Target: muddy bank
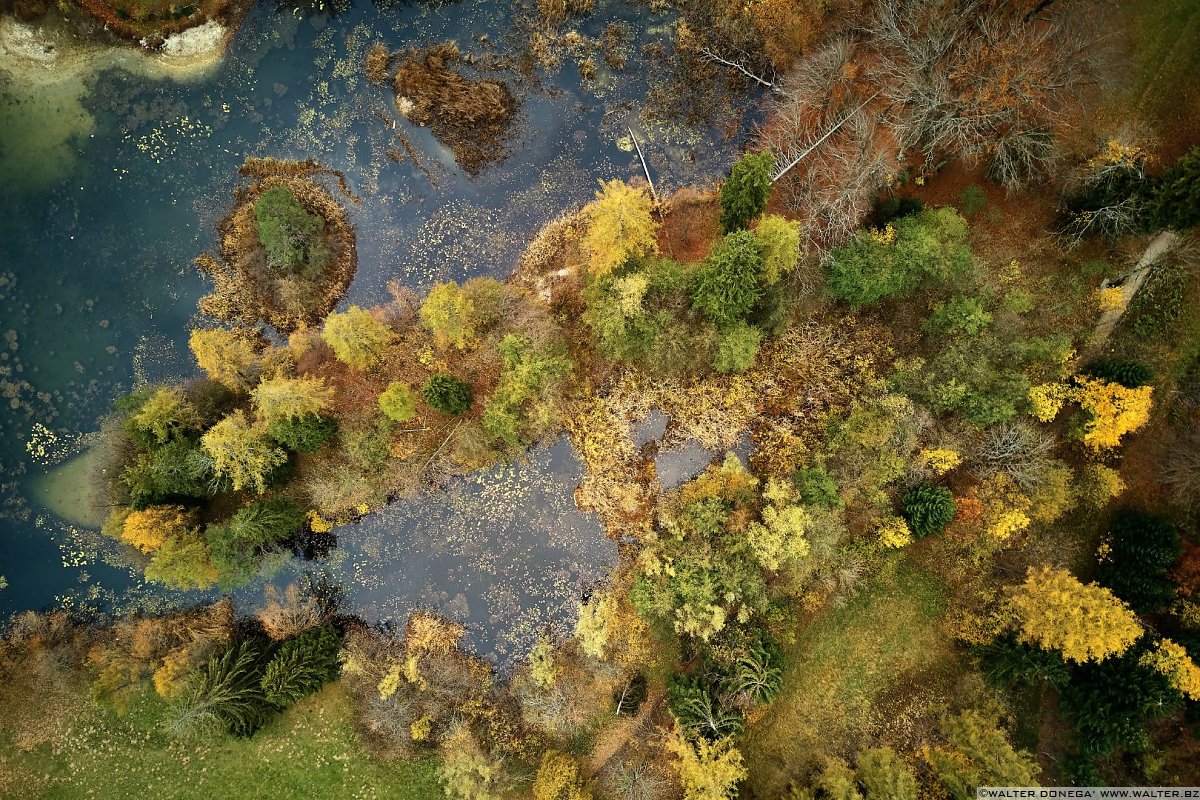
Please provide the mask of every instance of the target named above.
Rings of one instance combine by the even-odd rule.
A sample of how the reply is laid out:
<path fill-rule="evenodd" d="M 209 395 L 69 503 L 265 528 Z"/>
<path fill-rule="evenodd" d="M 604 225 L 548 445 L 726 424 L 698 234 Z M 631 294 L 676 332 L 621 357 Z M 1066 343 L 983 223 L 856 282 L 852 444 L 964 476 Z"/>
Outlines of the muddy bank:
<path fill-rule="evenodd" d="M 73 143 L 93 133 L 95 122 L 85 103 L 97 74 L 116 68 L 153 80 L 193 81 L 210 74 L 220 64 L 233 30 L 213 21 L 168 38 L 158 51 L 123 44 L 113 38 L 85 35 L 79 26 L 62 19 L 48 17 L 38 24 L 23 23 L 10 16 L 0 16 L 0 182 L 17 191 L 34 191 L 64 178 L 72 170 L 77 150 Z"/>

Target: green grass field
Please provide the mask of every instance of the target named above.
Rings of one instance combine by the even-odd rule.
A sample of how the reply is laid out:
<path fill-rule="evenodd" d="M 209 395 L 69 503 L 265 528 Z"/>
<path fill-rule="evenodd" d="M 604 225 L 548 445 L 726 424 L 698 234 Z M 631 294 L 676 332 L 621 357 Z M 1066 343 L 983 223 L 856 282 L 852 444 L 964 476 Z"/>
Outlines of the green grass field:
<path fill-rule="evenodd" d="M 230 739 L 211 744 L 184 744 L 169 739 L 155 728 L 155 703 L 134 703 L 126 717 L 91 709 L 81 697 L 81 711 L 66 736 L 53 748 L 45 744 L 29 752 L 18 752 L 6 735 L 0 738 L 0 796 L 21 798 L 121 800 L 152 797 L 156 800 L 293 800 L 299 798 L 386 800 L 423 800 L 442 796 L 436 775 L 437 760 L 387 763 L 370 758 L 355 742 L 350 698 L 335 684 L 293 706 L 250 739 Z"/>
<path fill-rule="evenodd" d="M 783 690 L 764 717 L 752 725 L 742 746 L 755 796 L 774 797 L 784 790 L 789 780 L 802 776 L 818 762 L 821 754 L 836 754 L 862 746 L 862 735 L 895 735 L 894 725 L 904 725 L 905 710 L 926 702 L 925 695 L 937 693 L 930 676 L 953 666 L 952 650 L 937 622 L 945 605 L 942 585 L 936 577 L 900 559 L 844 606 L 827 608 L 809 623 L 804 624 L 796 642 L 785 650 L 788 663 Z"/>
<path fill-rule="evenodd" d="M 1165 140 L 1180 137 L 1192 138 L 1200 133 L 1200 92 L 1196 76 L 1200 73 L 1200 0 L 1140 0 L 1122 4 L 1132 28 L 1135 43 L 1136 77 L 1131 81 L 1132 107 L 1155 123 Z M 1167 151 L 1177 155 L 1173 148 L 1167 147 Z"/>

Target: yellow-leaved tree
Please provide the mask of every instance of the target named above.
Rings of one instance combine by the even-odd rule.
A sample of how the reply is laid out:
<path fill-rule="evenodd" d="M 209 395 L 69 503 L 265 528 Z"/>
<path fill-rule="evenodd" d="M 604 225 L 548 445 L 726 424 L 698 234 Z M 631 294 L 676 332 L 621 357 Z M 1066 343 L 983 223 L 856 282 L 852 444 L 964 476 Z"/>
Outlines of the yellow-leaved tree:
<path fill-rule="evenodd" d="M 1192 700 L 1200 701 L 1200 667 L 1192 660 L 1184 647 L 1168 639 L 1162 639 L 1152 651 L 1146 653 L 1139 661 L 1142 665 L 1154 670 L 1165 676 L 1174 688 Z"/>
<path fill-rule="evenodd" d="M 581 773 L 579 762 L 570 755 L 554 750 L 549 750 L 543 754 L 539 770 L 533 785 L 533 795 L 535 800 L 591 800 L 591 792 L 587 790 L 584 777 Z"/>
<path fill-rule="evenodd" d="M 583 249 L 587 255 L 589 272 L 598 277 L 611 272 L 631 256 L 642 256 L 656 252 L 658 223 L 653 219 L 651 199 L 644 189 L 630 187 L 617 179 L 601 183 L 601 190 L 597 192 L 595 200 L 585 208 L 587 228 L 582 241 Z"/>
<path fill-rule="evenodd" d="M 260 337 L 242 330 L 212 329 L 195 329 L 189 336 L 189 346 L 201 369 L 211 378 L 236 391 L 243 391 L 253 384 L 257 376 L 262 352 L 267 344 Z"/>
<path fill-rule="evenodd" d="M 1083 443 L 1097 453 L 1119 446 L 1124 435 L 1138 430 L 1149 421 L 1152 404 L 1153 386 L 1130 388 L 1115 382 L 1081 376 L 1076 376 L 1074 385 L 1055 383 L 1035 386 L 1030 389 L 1029 396 L 1033 415 L 1043 422 L 1050 422 L 1067 402 L 1076 402 L 1087 415 L 1082 438 Z"/>
<path fill-rule="evenodd" d="M 261 382 L 253 391 L 252 400 L 259 419 L 268 424 L 281 420 L 291 420 L 296 418 L 319 413 L 328 407 L 332 399 L 333 391 L 322 378 L 301 377 L 297 378 L 275 377 Z"/>
<path fill-rule="evenodd" d="M 196 526 L 195 512 L 178 505 L 160 505 L 130 512 L 125 518 L 121 531 L 121 539 L 145 553 L 156 551 L 169 539 L 182 536 L 191 532 Z"/>
<path fill-rule="evenodd" d="M 580 605 L 578 618 L 575 629 L 575 635 L 581 648 L 586 654 L 599 659 L 605 658 L 607 645 L 618 613 L 617 599 L 607 592 L 597 592 L 586 602 Z"/>
<path fill-rule="evenodd" d="M 161 444 L 166 442 L 181 431 L 198 427 L 201 421 L 199 413 L 186 397 L 182 389 L 178 387 L 159 387 L 151 395 L 131 417 L 133 425 L 153 436 L 156 441 Z"/>
<path fill-rule="evenodd" d="M 677 731 L 666 739 L 666 748 L 677 757 L 675 766 L 686 800 L 728 800 L 736 796 L 736 785 L 748 775 L 741 754 L 729 737 L 711 743 L 702 737 L 690 738 Z"/>
<path fill-rule="evenodd" d="M 252 488 L 260 494 L 265 491 L 267 477 L 271 471 L 280 466 L 287 460 L 286 452 L 275 445 L 267 435 L 264 427 L 250 422 L 240 408 L 224 418 L 202 436 L 200 445 L 213 460 L 214 471 L 219 475 L 228 478 L 236 491 Z"/>
<path fill-rule="evenodd" d="M 381 362 L 395 338 L 395 332 L 370 312 L 357 306 L 351 306 L 346 312 L 330 314 L 325 321 L 321 336 L 323 340 L 333 351 L 338 360 L 356 369 L 363 369 L 374 366 Z"/>
<path fill-rule="evenodd" d="M 442 346 L 452 345 L 460 349 L 464 348 L 475 338 L 475 304 L 471 297 L 456 283 L 454 281 L 438 284 L 432 288 L 420 308 L 419 315 L 426 327 L 433 333 L 438 344 Z"/>
<path fill-rule="evenodd" d="M 1013 594 L 1010 602 L 1018 627 L 1018 638 L 1025 643 L 1060 651 L 1064 658 L 1080 663 L 1102 660 L 1125 652 L 1142 634 L 1142 628 L 1134 612 L 1106 588 L 1094 583 L 1085 585 L 1065 569 L 1044 566 L 1039 570 L 1030 567 L 1025 581 Z"/>
<path fill-rule="evenodd" d="M 1152 386 L 1129 388 L 1117 383 L 1095 379 L 1080 381 L 1077 399 L 1080 405 L 1089 416 L 1082 441 L 1094 451 L 1098 452 L 1119 446 L 1122 437 L 1126 434 L 1137 430 L 1148 422 L 1152 403 Z"/>
<path fill-rule="evenodd" d="M 803 561 L 808 556 L 810 549 L 805 535 L 811 521 L 809 513 L 799 505 L 786 505 L 782 507 L 768 505 L 762 512 L 763 523 L 752 522 L 746 530 L 746 539 L 755 558 L 763 568 L 772 571 Z"/>

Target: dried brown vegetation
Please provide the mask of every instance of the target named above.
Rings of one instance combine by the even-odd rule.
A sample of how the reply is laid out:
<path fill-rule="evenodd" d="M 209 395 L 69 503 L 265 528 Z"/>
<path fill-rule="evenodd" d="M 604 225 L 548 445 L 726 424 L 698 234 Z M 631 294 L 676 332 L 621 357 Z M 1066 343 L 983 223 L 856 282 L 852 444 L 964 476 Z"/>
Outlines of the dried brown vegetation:
<path fill-rule="evenodd" d="M 320 169 L 318 164 L 257 160 L 243 168 L 243 173 L 259 177 L 257 183 L 237 189 L 235 209 L 219 224 L 221 243 L 217 255 L 206 253 L 196 260 L 197 268 L 214 281 L 213 291 L 198 302 L 201 311 L 219 319 L 251 325 L 264 321 L 284 333 L 319 322 L 331 311 L 344 294 L 357 269 L 357 253 L 354 231 L 343 207 L 323 188 L 303 176 Z M 314 282 L 295 276 L 278 276 L 268 266 L 265 251 L 258 237 L 255 210 L 256 201 L 269 189 L 278 186 L 287 187 L 305 209 L 325 221 L 324 245 L 329 254 L 321 279 Z"/>
<path fill-rule="evenodd" d="M 461 71 L 468 61 L 455 44 L 450 43 L 402 55 L 393 80 L 397 107 L 402 114 L 417 124 L 429 126 L 437 138 L 451 148 L 459 165 L 469 174 L 475 175 L 490 163 L 503 159 L 505 155 L 503 136 L 519 105 L 506 83 L 500 81 L 465 77 Z"/>

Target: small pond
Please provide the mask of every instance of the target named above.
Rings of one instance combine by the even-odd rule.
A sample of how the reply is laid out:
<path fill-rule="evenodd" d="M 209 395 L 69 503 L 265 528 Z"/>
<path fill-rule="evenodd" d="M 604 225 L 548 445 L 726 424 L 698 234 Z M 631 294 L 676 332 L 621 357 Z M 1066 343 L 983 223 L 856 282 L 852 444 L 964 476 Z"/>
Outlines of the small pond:
<path fill-rule="evenodd" d="M 207 289 L 190 262 L 214 243 L 214 224 L 228 208 L 239 165 L 248 155 L 317 160 L 344 173 L 362 203 L 349 208 L 358 235 L 359 269 L 343 305 L 382 302 L 390 279 L 421 289 L 436 281 L 507 273 L 539 225 L 589 199 L 599 180 L 641 174 L 626 128 L 637 130 L 661 191 L 716 178 L 740 139 L 672 123 L 644 123 L 640 115 L 651 75 L 644 47 L 668 39 L 675 20 L 642 4 L 606 2 L 577 28 L 592 37 L 615 20 L 627 34 L 625 68 L 616 73 L 601 63 L 599 76 L 585 84 L 571 59 L 552 71 L 490 73 L 509 82 L 522 104 L 505 160 L 469 178 L 428 131 L 399 120 L 426 168 L 387 156 L 399 146 L 387 119 L 396 119 L 390 91 L 367 82 L 361 68 L 367 47 L 378 40 L 397 50 L 455 40 L 464 51 L 516 64 L 521 51 L 508 2 L 406 3 L 357 1 L 336 15 L 303 13 L 264 2 L 252 9 L 219 67 L 182 81 L 119 67 L 124 57 L 98 61 L 96 71 L 58 81 L 34 80 L 0 50 L 0 479 L 0 614 L 63 605 L 125 610 L 184 604 L 204 598 L 143 585 L 116 544 L 104 540 L 78 512 L 84 468 L 51 473 L 83 447 L 114 398 L 142 381 L 184 377 L 194 371 L 185 343 L 197 300 Z M 338 531 L 339 547 L 323 562 L 283 565 L 277 584 L 305 569 L 325 570 L 345 587 L 351 610 L 373 621 L 397 621 L 419 606 L 466 621 L 479 651 L 505 656 L 525 647 L 533 631 L 568 621 L 580 596 L 616 559 L 596 520 L 577 511 L 571 499 L 582 469 L 565 438 L 505 468 L 456 481 L 437 497 L 402 503 Z M 237 592 L 247 604 L 262 599 L 259 584 Z"/>

